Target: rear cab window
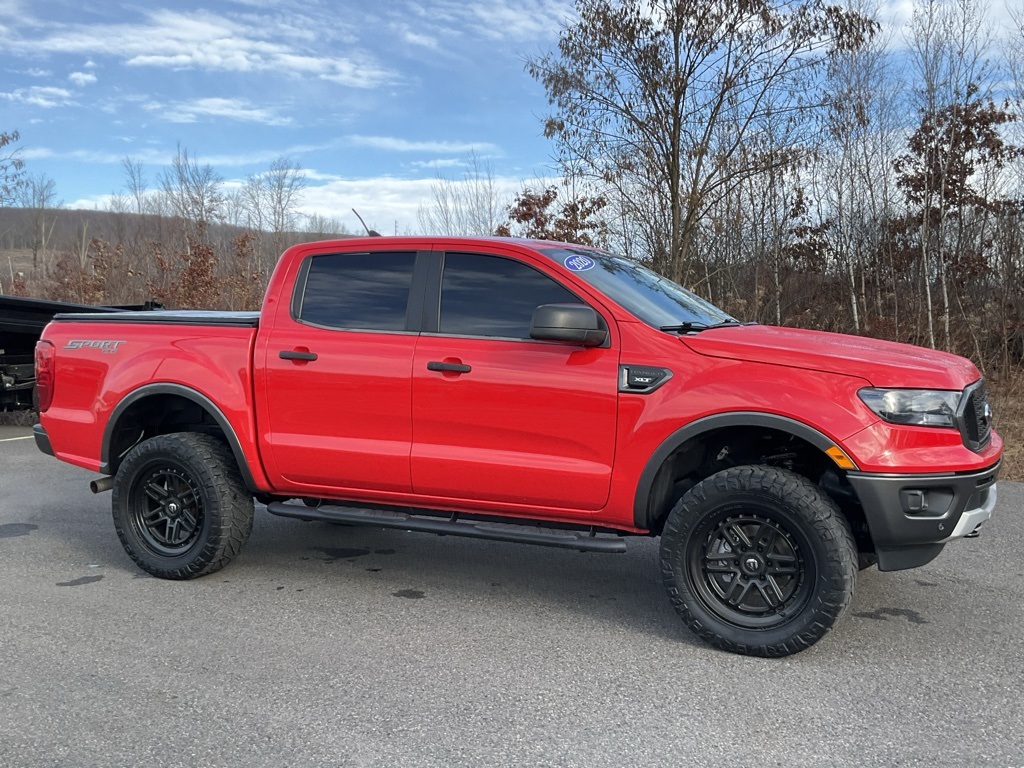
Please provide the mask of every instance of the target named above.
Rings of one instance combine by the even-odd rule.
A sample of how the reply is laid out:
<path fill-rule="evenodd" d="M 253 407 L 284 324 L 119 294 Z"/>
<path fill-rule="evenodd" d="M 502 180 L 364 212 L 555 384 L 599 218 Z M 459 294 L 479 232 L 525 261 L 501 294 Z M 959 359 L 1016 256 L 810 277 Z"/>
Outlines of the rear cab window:
<path fill-rule="evenodd" d="M 340 253 L 313 256 L 304 263 L 298 278 L 292 305 L 292 317 L 298 322 L 323 328 L 346 330 L 407 331 L 407 313 L 416 260 L 416 252 L 399 252 Z"/>

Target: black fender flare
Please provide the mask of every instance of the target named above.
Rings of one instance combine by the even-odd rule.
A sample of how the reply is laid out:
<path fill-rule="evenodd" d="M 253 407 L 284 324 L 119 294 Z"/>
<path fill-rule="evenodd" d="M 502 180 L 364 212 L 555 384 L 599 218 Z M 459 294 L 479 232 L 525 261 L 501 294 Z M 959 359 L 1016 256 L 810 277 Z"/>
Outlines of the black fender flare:
<path fill-rule="evenodd" d="M 649 500 L 657 473 L 667 458 L 682 444 L 706 433 L 723 428 L 748 426 L 769 428 L 801 438 L 824 452 L 836 445 L 834 441 L 818 430 L 794 419 L 778 415 L 760 412 L 730 412 L 707 416 L 676 430 L 663 441 L 648 460 L 638 482 L 634 503 L 634 524 L 639 529 L 650 530 L 652 522 L 649 518 Z"/>
<path fill-rule="evenodd" d="M 240 442 L 234 429 L 228 419 L 216 404 L 202 393 L 183 385 L 172 383 L 156 383 L 143 386 L 131 392 L 120 401 L 111 413 L 104 430 L 101 452 L 101 463 L 100 470 L 103 474 L 113 475 L 118 467 L 113 466 L 110 456 L 110 450 L 116 425 L 127 410 L 136 403 L 148 397 L 159 395 L 174 395 L 191 401 L 209 413 L 223 433 L 231 450 L 245 484 L 250 491 L 256 492 L 256 485 Z"/>

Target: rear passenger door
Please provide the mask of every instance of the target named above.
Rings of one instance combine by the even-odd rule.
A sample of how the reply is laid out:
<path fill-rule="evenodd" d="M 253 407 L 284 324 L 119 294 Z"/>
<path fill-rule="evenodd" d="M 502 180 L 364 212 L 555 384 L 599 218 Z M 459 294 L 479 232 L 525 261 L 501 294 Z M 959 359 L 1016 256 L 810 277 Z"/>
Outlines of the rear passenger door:
<path fill-rule="evenodd" d="M 583 303 L 579 296 L 528 260 L 483 253 L 435 253 L 434 283 L 425 300 L 424 331 L 417 344 L 413 368 L 413 413 L 412 484 L 416 494 L 526 506 L 596 512 L 607 502 L 615 444 L 618 352 L 614 342 L 604 349 L 530 340 L 529 330 L 534 308 L 547 303 Z"/>
<path fill-rule="evenodd" d="M 411 368 L 419 310 L 414 321 L 408 320 L 417 259 L 416 251 L 315 254 L 301 263 L 290 308 L 278 310 L 274 326 L 263 338 L 261 403 L 268 470 L 280 490 L 301 487 L 303 495 L 311 495 L 311 485 L 323 489 L 323 494 L 346 489 L 408 493 L 411 488 L 409 460 L 411 441 Z"/>

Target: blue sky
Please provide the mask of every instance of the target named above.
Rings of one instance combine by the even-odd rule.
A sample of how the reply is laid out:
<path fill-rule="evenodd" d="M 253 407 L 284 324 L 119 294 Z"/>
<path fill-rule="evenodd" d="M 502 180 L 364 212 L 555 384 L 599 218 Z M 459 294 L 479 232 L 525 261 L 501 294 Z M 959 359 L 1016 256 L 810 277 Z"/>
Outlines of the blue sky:
<path fill-rule="evenodd" d="M 472 152 L 488 164 L 509 195 L 526 182 L 551 175 L 551 144 L 541 136 L 541 117 L 548 109 L 542 88 L 523 71 L 523 58 L 555 47 L 560 26 L 572 11 L 572 0 L 389 0 L 370 2 L 311 0 L 139 0 L 133 4 L 99 0 L 0 0 L 0 131 L 20 130 L 20 150 L 29 173 L 55 179 L 58 196 L 67 207 L 102 208 L 110 194 L 123 188 L 122 158 L 141 161 L 151 187 L 180 144 L 202 163 L 210 163 L 232 187 L 284 155 L 300 163 L 308 177 L 303 210 L 336 218 L 352 230 L 360 229 L 351 207 L 381 232 L 418 232 L 417 209 L 430 200 L 430 189 L 438 174 L 460 179 Z M 910 15 L 912 0 L 881 0 L 881 18 L 897 48 L 903 44 L 901 29 Z M 1008 11 L 1018 0 L 994 0 L 988 14 L 996 30 L 1008 28 Z"/>
<path fill-rule="evenodd" d="M 209 163 L 231 184 L 268 167 L 273 159 L 288 155 L 307 169 L 309 181 L 303 207 L 357 228 L 352 206 L 381 231 L 415 231 L 417 205 L 429 201 L 430 185 L 439 173 L 459 178 L 472 151 L 487 162 L 508 188 L 549 173 L 550 143 L 541 136 L 540 117 L 547 107 L 543 89 L 523 71 L 523 56 L 552 48 L 571 4 L 562 0 L 390 0 L 373 4 L 316 0 L 184 0 L 127 4 L 100 0 L 0 0 L 0 131 L 19 130 L 21 154 L 31 175 L 44 174 L 56 181 L 58 197 L 69 207 L 103 207 L 107 195 L 125 185 L 120 161 L 126 156 L 142 161 L 151 188 L 179 142 L 203 163 Z"/>

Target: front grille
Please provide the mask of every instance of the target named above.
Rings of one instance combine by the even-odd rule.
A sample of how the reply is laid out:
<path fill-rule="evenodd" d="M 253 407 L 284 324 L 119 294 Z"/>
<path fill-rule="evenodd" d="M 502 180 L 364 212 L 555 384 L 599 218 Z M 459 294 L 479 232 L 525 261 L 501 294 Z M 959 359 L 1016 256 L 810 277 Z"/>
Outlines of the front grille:
<path fill-rule="evenodd" d="M 959 410 L 958 417 L 960 429 L 965 445 L 972 450 L 976 451 L 988 444 L 991 436 L 992 420 L 987 389 L 983 378 L 965 390 L 963 399 Z"/>

